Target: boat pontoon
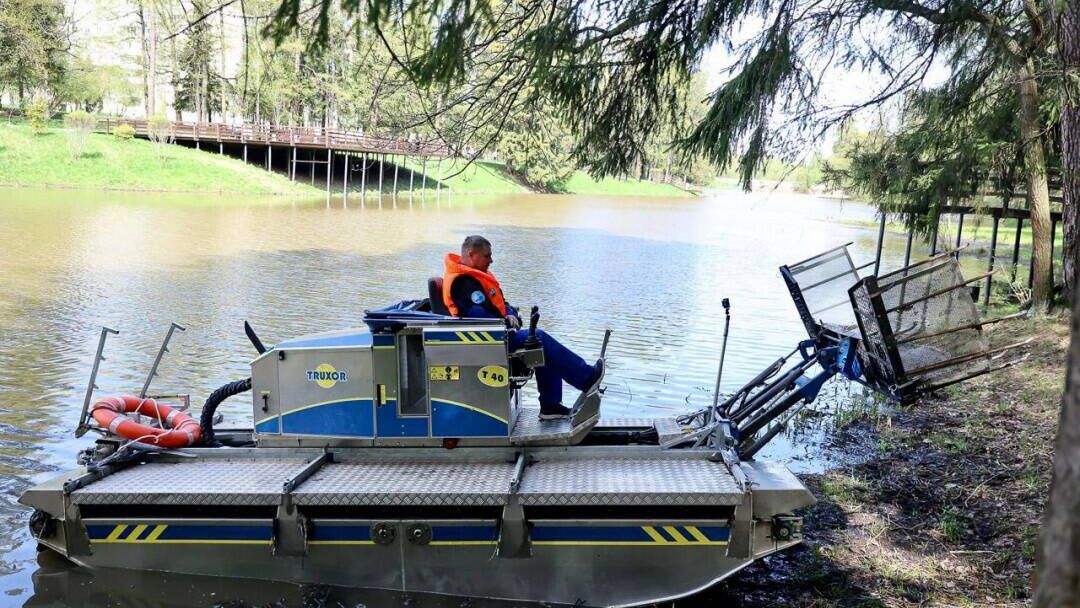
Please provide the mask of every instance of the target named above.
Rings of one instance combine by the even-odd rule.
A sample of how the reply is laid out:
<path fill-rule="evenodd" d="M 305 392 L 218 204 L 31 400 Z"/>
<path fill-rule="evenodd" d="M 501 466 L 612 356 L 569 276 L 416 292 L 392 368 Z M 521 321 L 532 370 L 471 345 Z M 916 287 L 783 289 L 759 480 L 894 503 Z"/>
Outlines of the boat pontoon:
<path fill-rule="evenodd" d="M 522 389 L 544 357 L 537 343 L 511 353 L 502 321 L 451 318 L 438 313 L 438 298 L 406 302 L 366 314 L 364 328 L 311 335 L 265 347 L 248 327 L 248 334 L 259 354 L 251 364 L 251 377 L 224 386 L 208 398 L 199 423 L 145 395 L 175 327 L 170 330 L 138 398 L 101 400 L 91 408 L 95 377 L 109 330 L 103 328 L 77 435 L 92 430 L 102 435 L 81 457 L 81 467 L 30 489 L 19 500 L 34 509 L 29 526 L 39 544 L 85 566 L 587 605 L 633 605 L 684 596 L 708 587 L 764 556 L 801 542 L 801 510 L 815 498 L 786 467 L 753 458 L 801 406 L 813 401 L 825 380 L 839 375 L 907 403 L 928 390 L 998 368 L 981 332 L 981 324 L 953 259 L 945 254 L 890 275 L 861 278 L 844 246 L 780 269 L 810 335 L 731 396 L 684 416 L 652 419 L 605 416 L 600 385 L 583 392 L 566 420 L 539 421 L 537 409 L 522 403 Z M 245 430 L 214 430 L 217 404 L 250 389 L 254 426 Z M 188 447 L 164 449 L 166 433 L 172 438 Z M 139 413 L 149 422 L 140 428 L 127 412 Z M 132 437 L 132 428 L 147 429 L 145 436 Z"/>

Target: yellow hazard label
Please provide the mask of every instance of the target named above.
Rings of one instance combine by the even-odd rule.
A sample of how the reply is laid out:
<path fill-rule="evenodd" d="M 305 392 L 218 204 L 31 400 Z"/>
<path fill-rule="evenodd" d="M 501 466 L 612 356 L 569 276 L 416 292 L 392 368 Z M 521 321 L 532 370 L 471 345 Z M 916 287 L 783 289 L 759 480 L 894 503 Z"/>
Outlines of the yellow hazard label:
<path fill-rule="evenodd" d="M 508 381 L 508 370 L 504 367 L 495 365 L 483 366 L 478 370 L 477 375 L 478 379 L 484 384 L 491 387 L 503 387 L 507 385 Z"/>
<path fill-rule="evenodd" d="M 429 381 L 458 381 L 460 378 L 459 366 L 429 366 Z"/>

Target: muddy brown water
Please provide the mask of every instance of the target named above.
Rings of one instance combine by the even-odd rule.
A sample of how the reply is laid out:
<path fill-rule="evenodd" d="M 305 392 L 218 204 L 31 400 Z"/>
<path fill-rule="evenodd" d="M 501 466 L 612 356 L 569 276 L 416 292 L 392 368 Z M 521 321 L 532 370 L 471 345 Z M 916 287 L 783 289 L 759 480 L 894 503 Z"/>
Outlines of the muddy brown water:
<path fill-rule="evenodd" d="M 721 298 L 732 299 L 732 323 L 722 389 L 732 391 L 806 336 L 776 268 L 850 240 L 856 263 L 873 259 L 876 230 L 854 224 L 874 219 L 871 207 L 792 194 L 718 193 L 694 199 L 524 195 L 497 197 L 436 196 L 375 200 L 296 201 L 229 195 L 179 195 L 0 189 L 0 592 L 0 605 L 53 606 L 118 605 L 161 606 L 283 602 L 287 605 L 408 605 L 418 601 L 385 592 L 326 597 L 293 587 L 122 572 L 95 573 L 73 568 L 51 554 L 38 554 L 25 526 L 30 513 L 15 500 L 28 487 L 74 465 L 76 453 L 91 442 L 73 435 L 101 325 L 121 331 L 108 344 L 96 395 L 138 392 L 171 320 L 188 327 L 176 336 L 151 389 L 157 393 L 189 393 L 197 405 L 218 385 L 249 375 L 248 364 L 254 353 L 241 328 L 247 318 L 266 344 L 307 333 L 360 325 L 363 310 L 426 295 L 426 278 L 441 273 L 442 257 L 468 234 L 481 233 L 494 242 L 494 271 L 514 305 L 540 305 L 543 327 L 588 358 L 597 356 L 605 327 L 613 329 L 604 413 L 640 416 L 674 415 L 709 404 L 723 332 Z M 782 460 L 798 472 L 828 467 L 831 456 L 819 432 L 777 438 L 761 457 Z M 226 426 L 250 425 L 250 407 L 239 397 L 225 403 Z M 838 383 L 826 388 L 821 407 L 851 399 L 849 387 Z M 897 267 L 904 253 L 901 237 L 886 246 L 883 268 Z M 444 598 L 424 600 L 433 605 L 462 605 Z"/>

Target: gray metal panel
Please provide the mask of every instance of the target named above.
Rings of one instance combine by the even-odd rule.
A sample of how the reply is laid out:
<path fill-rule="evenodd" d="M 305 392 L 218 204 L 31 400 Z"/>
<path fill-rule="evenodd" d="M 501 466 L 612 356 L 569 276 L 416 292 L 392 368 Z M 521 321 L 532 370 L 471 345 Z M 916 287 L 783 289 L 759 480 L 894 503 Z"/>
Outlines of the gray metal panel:
<path fill-rule="evenodd" d="M 684 434 L 684 429 L 673 417 L 657 418 L 602 416 L 596 428 L 601 430 L 605 428 L 629 428 L 642 427 L 647 428 L 651 427 L 657 430 L 660 444 Z"/>
<path fill-rule="evenodd" d="M 341 399 L 372 399 L 373 391 L 371 353 L 370 348 L 348 350 L 334 347 L 326 348 L 297 349 L 286 351 L 286 357 L 278 363 L 280 406 L 284 416 L 299 408 Z M 320 365 L 329 365 L 339 372 L 346 372 L 346 381 L 331 383 L 326 387 L 308 379 L 307 372 L 319 369 Z"/>
<path fill-rule="evenodd" d="M 698 458 L 628 458 L 554 459 L 541 460 L 526 468 L 519 494 L 523 505 L 734 505 L 742 501 L 743 496 L 736 481 L 724 464 Z"/>
<path fill-rule="evenodd" d="M 261 357 L 252 362 L 252 386 L 253 422 L 256 427 L 262 422 L 273 422 L 276 418 L 276 424 L 271 424 L 272 430 L 259 434 L 280 434 L 280 393 L 278 383 L 278 363 L 276 357 Z M 265 402 L 263 398 L 263 391 L 267 392 Z"/>
<path fill-rule="evenodd" d="M 570 418 L 565 418 L 554 420 L 539 420 L 539 407 L 522 407 L 519 411 L 512 427 L 510 445 L 571 445 L 581 440 L 595 425 L 595 418 L 586 421 L 574 427 Z"/>
<path fill-rule="evenodd" d="M 307 460 L 196 460 L 173 463 L 150 463 L 123 470 L 72 493 L 72 501 L 77 504 L 168 504 L 191 505 L 274 505 L 279 502 L 283 483 L 303 468 Z"/>
<path fill-rule="evenodd" d="M 752 461 L 739 464 L 752 484 L 754 500 L 753 508 L 755 517 L 767 519 L 777 514 L 790 513 L 799 508 L 812 505 L 817 501 L 806 487 L 782 464 L 766 461 Z"/>
<path fill-rule="evenodd" d="M 430 460 L 415 460 L 396 462 L 367 462 L 335 463 L 326 465 L 293 493 L 294 502 L 299 505 L 370 505 L 479 506 L 504 504 L 514 469 L 514 463 L 499 461 L 477 462 L 442 462 Z"/>

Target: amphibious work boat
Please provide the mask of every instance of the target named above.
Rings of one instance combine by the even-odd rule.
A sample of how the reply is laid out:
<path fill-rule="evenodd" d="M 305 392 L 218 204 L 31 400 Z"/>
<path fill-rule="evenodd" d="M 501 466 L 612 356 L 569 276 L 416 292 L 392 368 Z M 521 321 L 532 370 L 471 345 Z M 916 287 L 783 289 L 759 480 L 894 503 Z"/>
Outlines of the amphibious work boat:
<path fill-rule="evenodd" d="M 583 392 L 566 420 L 539 421 L 537 409 L 522 404 L 521 391 L 544 358 L 537 342 L 511 353 L 502 321 L 450 318 L 440 306 L 437 284 L 428 285 L 434 297 L 367 312 L 363 328 L 306 336 L 267 347 L 247 328 L 258 355 L 251 364 L 251 378 L 227 384 L 207 398 L 199 422 L 162 400 L 144 397 L 174 329 L 169 331 L 139 397 L 107 397 L 91 406 L 94 381 L 109 330 L 103 328 L 77 435 L 91 430 L 102 436 L 81 457 L 81 467 L 30 489 L 19 500 L 34 509 L 29 528 L 40 544 L 81 565 L 571 604 L 631 605 L 684 596 L 708 587 L 761 557 L 801 542 L 801 509 L 815 502 L 809 491 L 783 466 L 753 457 L 835 375 L 864 384 L 891 398 L 908 403 L 926 391 L 1012 364 L 986 344 L 971 296 L 953 258 L 945 254 L 888 275 L 861 277 L 844 246 L 780 269 L 810 336 L 733 394 L 700 411 L 673 418 L 643 419 L 604 416 L 600 383 Z M 224 398 L 250 390 L 254 427 L 240 431 L 214 430 L 217 406 Z M 529 324 L 534 336 L 538 317 L 535 308 Z"/>

